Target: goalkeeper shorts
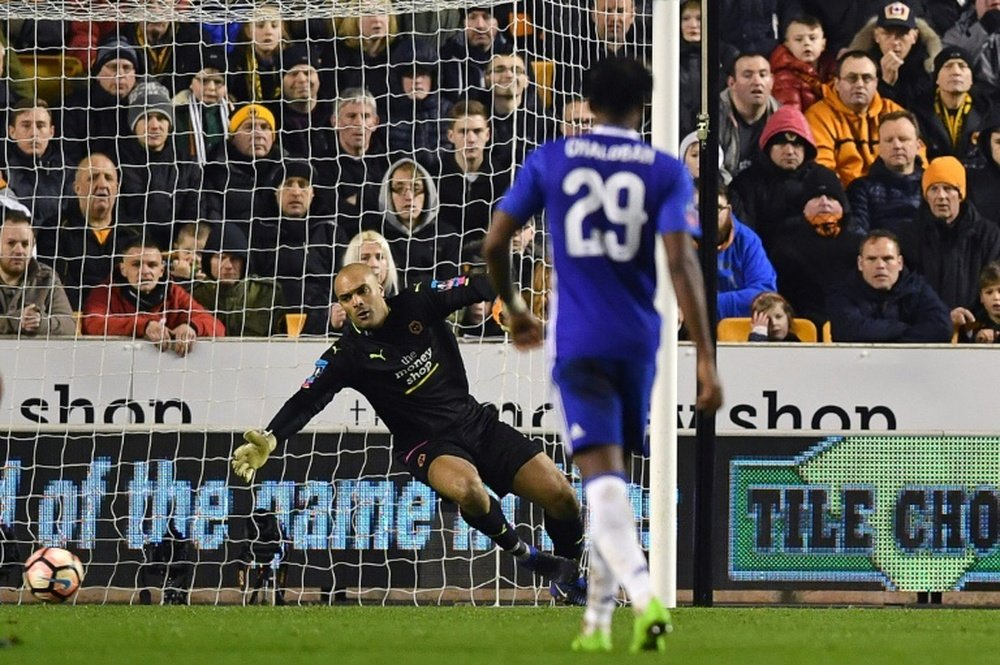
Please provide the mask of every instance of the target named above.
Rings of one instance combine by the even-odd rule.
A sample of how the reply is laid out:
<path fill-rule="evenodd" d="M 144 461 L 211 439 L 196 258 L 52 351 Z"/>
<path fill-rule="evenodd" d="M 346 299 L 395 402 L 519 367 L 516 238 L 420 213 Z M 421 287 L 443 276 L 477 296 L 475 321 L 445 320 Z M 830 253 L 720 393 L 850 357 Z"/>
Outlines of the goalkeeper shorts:
<path fill-rule="evenodd" d="M 439 437 L 422 442 L 407 450 L 397 452 L 394 458 L 418 480 L 429 486 L 427 473 L 432 462 L 439 456 L 452 455 L 468 461 L 476 467 L 481 479 L 500 497 L 510 494 L 515 476 L 522 466 L 543 450 L 541 443 L 525 436 L 512 427 L 496 418 L 495 411 L 491 411 L 491 421 L 479 429 L 479 436 L 460 435 Z"/>

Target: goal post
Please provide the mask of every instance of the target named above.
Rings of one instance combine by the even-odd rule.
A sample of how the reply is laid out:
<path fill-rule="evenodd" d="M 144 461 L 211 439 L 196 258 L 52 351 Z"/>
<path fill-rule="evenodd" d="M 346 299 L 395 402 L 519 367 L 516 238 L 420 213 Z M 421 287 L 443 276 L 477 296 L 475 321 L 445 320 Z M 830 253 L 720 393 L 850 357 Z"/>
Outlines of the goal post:
<path fill-rule="evenodd" d="M 677 510 L 678 506 L 677 473 L 678 330 L 675 323 L 678 319 L 678 306 L 667 269 L 665 249 L 660 244 L 657 249 L 657 268 L 658 278 L 657 307 L 663 319 L 660 347 L 657 358 L 657 374 L 651 401 L 650 426 L 650 540 L 649 553 L 650 569 L 654 590 L 668 608 L 676 607 L 677 575 Z M 680 140 L 678 133 L 678 106 L 675 102 L 679 96 L 679 40 L 667 37 L 680 35 L 680 0 L 660 0 L 653 3 L 652 21 L 654 38 L 652 45 L 652 68 L 654 79 L 652 110 L 652 142 L 657 147 L 674 155 Z"/>
<path fill-rule="evenodd" d="M 520 571 L 483 536 L 471 530 L 452 507 L 393 465 L 389 434 L 363 398 L 349 391 L 342 394 L 264 468 L 252 490 L 233 477 L 227 461 L 244 428 L 262 427 L 308 376 L 332 337 L 324 334 L 296 336 L 281 325 L 273 336 L 198 340 L 188 357 L 158 351 L 146 340 L 85 335 L 8 336 L 0 339 L 3 392 L 0 404 L 0 521 L 25 555 L 40 544 L 66 547 L 79 554 L 88 574 L 79 602 L 145 602 L 152 590 L 152 602 L 242 602 L 255 581 L 281 579 L 289 602 L 322 601 L 509 604 L 550 602 L 547 587 Z M 262 8 L 275 9 L 282 22 L 294 25 L 292 39 L 312 40 L 318 25 L 336 42 L 333 23 L 392 10 L 402 37 L 416 36 L 438 49 L 464 33 L 464 9 L 490 7 L 507 49 L 524 58 L 533 105 L 514 109 L 510 133 L 493 132 L 494 145 L 512 152 L 562 135 L 567 74 L 593 44 L 591 5 L 570 0 L 534 3 L 386 0 L 8 0 L 0 5 L 7 59 L 2 74 L 26 96 L 51 97 L 57 142 L 69 117 L 94 109 L 66 105 L 69 92 L 91 84 L 91 62 L 103 38 L 125 35 L 126 26 L 157 21 L 226 27 L 258 20 Z M 472 314 L 468 320 L 454 320 L 474 397 L 497 406 L 502 419 L 539 441 L 569 476 L 582 499 L 580 480 L 561 455 L 544 353 L 519 354 Z M 673 605 L 675 525 L 676 469 L 657 442 L 652 463 L 637 459 L 630 482 L 630 495 L 661 594 Z M 59 206 L 13 177 L 15 141 L 7 140 L 0 165 L 13 193 L 35 211 L 58 210 L 48 222 L 61 228 L 74 205 L 73 165 L 67 160 L 56 196 Z M 386 70 L 365 70 L 359 80 L 387 93 L 379 132 L 416 137 L 440 119 L 398 117 Z M 201 155 L 201 178 L 190 189 L 224 198 L 231 194 L 274 202 L 278 187 L 273 180 L 242 184 L 210 179 L 207 171 L 230 165 Z M 507 496 L 501 505 L 526 539 L 550 549 L 539 509 Z M 547 294 L 551 264 L 544 219 L 536 220 L 535 273 L 521 286 L 538 300 Z M 650 31 L 648 10 L 677 14 L 676 2 L 635 2 L 637 35 L 678 34 L 676 25 Z M 675 48 L 674 39 L 654 44 L 655 108 L 676 106 L 676 95 L 664 89 L 664 45 Z M 16 577 L 6 575 L 10 549 L 6 530 L 0 544 L 0 602 L 25 601 Z M 676 368 L 675 303 L 665 301 L 666 368 Z M 483 189 L 490 205 L 500 197 L 517 168 L 512 160 Z M 438 213 L 467 222 L 480 200 L 438 202 Z M 437 80 L 452 103 L 475 99 L 473 87 Z M 246 220 L 248 246 L 255 248 L 262 226 L 253 212 Z M 148 192 L 127 189 L 122 181 L 119 204 L 145 200 Z M 476 263 L 464 255 L 441 255 L 438 261 L 454 268 Z M 387 182 L 365 173 L 361 184 L 388 196 Z M 222 47 L 245 45 L 247 37 L 226 28 Z M 319 175 L 327 175 L 325 155 L 304 155 Z M 675 405 L 676 391 L 661 380 L 657 394 Z M 154 191 L 172 205 L 188 189 Z M 342 258 L 348 240 L 337 236 L 328 249 Z M 380 145 L 376 158 L 398 157 L 399 151 Z M 53 244 L 55 254 L 37 257 L 50 265 L 66 246 Z M 163 213 L 150 203 L 139 209 L 138 217 Z M 678 140 L 668 133 L 661 147 L 673 153 Z M 268 323 L 284 323 L 285 311 L 275 308 Z M 126 152 L 115 147 L 110 156 L 119 168 Z M 83 46 L 69 39 L 70 24 L 76 36 L 88 35 Z M 231 222 L 226 206 L 214 223 Z M 154 165 L 144 163 L 130 172 L 152 172 Z M 665 438 L 654 419 L 653 442 Z M 658 145 L 662 120 L 653 119 Z M 646 491 L 653 485 L 659 493 L 651 502 Z M 276 267 L 262 278 L 281 279 Z M 429 64 L 440 75 L 444 59 Z M 51 21 L 68 32 L 54 35 Z M 673 405 L 653 408 L 672 415 Z M 335 131 L 327 116 L 322 130 Z"/>

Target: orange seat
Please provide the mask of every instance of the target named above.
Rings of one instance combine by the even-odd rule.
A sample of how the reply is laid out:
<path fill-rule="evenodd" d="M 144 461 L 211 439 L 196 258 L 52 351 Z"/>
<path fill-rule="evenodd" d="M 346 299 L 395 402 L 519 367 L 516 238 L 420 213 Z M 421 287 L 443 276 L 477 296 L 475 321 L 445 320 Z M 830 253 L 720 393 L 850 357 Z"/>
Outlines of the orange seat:
<path fill-rule="evenodd" d="M 77 85 L 86 80 L 86 73 L 82 64 L 78 58 L 70 56 L 37 54 L 28 52 L 18 54 L 21 67 L 20 81 L 26 81 L 33 94 L 38 98 L 45 100 L 50 107 L 62 107 L 62 100 L 73 92 Z"/>
<path fill-rule="evenodd" d="M 750 317 L 729 317 L 719 321 L 717 329 L 718 342 L 747 342 L 752 326 Z M 793 319 L 791 330 L 803 343 L 814 343 L 818 340 L 816 327 L 809 319 Z"/>
<path fill-rule="evenodd" d="M 822 340 L 824 344 L 832 344 L 833 342 L 831 327 L 830 321 L 825 321 L 822 327 Z"/>
<path fill-rule="evenodd" d="M 554 90 L 555 64 L 552 60 L 539 59 L 532 61 L 533 78 L 538 97 L 542 103 L 544 108 L 550 108 L 554 100 Z"/>

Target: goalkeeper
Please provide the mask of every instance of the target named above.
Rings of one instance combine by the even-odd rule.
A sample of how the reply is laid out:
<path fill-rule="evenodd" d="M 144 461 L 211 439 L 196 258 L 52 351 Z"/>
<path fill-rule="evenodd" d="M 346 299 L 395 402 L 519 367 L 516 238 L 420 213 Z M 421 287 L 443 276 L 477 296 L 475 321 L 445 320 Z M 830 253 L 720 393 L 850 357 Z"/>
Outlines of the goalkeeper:
<path fill-rule="evenodd" d="M 578 569 L 585 536 L 578 501 L 569 482 L 539 445 L 499 419 L 495 407 L 479 403 L 470 394 L 464 363 L 446 317 L 455 310 L 495 297 L 485 275 L 418 285 L 387 300 L 371 268 L 357 262 L 344 267 L 335 278 L 334 291 L 350 320 L 344 335 L 317 360 L 312 374 L 271 420 L 266 431 L 250 430 L 243 435 L 247 442 L 234 450 L 232 467 L 248 483 L 278 445 L 306 425 L 343 388 L 351 387 L 365 396 L 393 435 L 394 456 L 413 476 L 459 506 L 463 518 L 514 557 L 520 566 L 549 579 L 551 594 L 562 603 L 585 604 L 587 586 Z M 554 543 L 554 554 L 545 553 L 522 541 L 502 512 L 499 502 L 486 491 L 484 482 L 500 497 L 512 493 L 543 506 L 545 528 Z"/>

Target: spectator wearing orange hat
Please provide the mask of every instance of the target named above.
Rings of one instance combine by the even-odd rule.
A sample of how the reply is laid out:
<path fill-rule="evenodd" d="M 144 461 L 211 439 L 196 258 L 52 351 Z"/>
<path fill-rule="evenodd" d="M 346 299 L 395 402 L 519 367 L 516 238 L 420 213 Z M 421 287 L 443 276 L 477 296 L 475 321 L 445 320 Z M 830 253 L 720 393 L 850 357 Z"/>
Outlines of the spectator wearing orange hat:
<path fill-rule="evenodd" d="M 276 142 L 276 121 L 271 111 L 261 104 L 248 104 L 236 110 L 230 117 L 228 141 L 218 146 L 210 155 L 205 170 L 206 188 L 204 210 L 208 219 L 237 223 L 248 238 L 250 220 L 263 216 L 273 208 L 273 199 L 267 200 L 281 162 L 281 152 Z"/>
<path fill-rule="evenodd" d="M 974 322 L 973 308 L 979 297 L 978 281 L 980 272 L 985 265 L 1000 258 L 1000 227 L 982 216 L 967 200 L 966 170 L 955 157 L 945 156 L 932 160 L 926 168 L 921 182 L 924 200 L 918 215 L 915 237 L 909 240 L 902 239 L 903 252 L 910 256 L 913 270 L 922 274 L 950 309 L 954 325 L 966 325 Z"/>

